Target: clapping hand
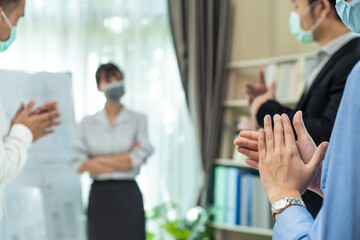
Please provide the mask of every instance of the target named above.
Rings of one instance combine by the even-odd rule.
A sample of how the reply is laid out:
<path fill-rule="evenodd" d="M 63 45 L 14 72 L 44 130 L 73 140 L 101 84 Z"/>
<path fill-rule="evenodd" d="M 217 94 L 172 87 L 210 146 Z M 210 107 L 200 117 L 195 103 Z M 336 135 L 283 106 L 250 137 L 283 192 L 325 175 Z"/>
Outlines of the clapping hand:
<path fill-rule="evenodd" d="M 295 114 L 293 119 L 293 123 L 297 136 L 296 146 L 297 146 L 300 156 L 304 163 L 309 163 L 315 152 L 317 148 L 315 144 L 306 129 L 304 125 L 302 118 L 302 112 L 300 111 Z M 241 153 L 247 156 L 246 163 L 250 166 L 256 169 L 259 169 L 259 163 L 258 142 L 259 132 L 251 131 L 243 131 L 239 134 L 241 138 L 237 138 L 234 143 L 237 147 L 237 150 Z M 312 179 L 309 185 L 308 189 L 315 192 L 321 196 L 324 196 L 320 188 L 321 174 L 322 166 L 322 162 L 316 171 L 315 175 Z"/>

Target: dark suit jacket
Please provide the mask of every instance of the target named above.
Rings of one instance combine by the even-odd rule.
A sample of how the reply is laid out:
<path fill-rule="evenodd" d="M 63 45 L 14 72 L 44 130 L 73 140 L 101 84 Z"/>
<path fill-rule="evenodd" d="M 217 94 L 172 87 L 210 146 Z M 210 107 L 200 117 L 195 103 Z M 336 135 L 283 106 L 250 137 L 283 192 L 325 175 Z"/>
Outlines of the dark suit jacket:
<path fill-rule="evenodd" d="M 296 109 L 291 109 L 284 106 L 275 101 L 269 101 L 261 106 L 257 114 L 258 123 L 263 126 L 264 117 L 268 114 L 272 116 L 276 114 L 280 114 L 284 113 L 288 114 L 291 120 L 298 110 L 302 110 L 305 125 L 309 133 L 317 145 L 324 141 L 329 141 L 344 89 L 347 78 L 353 68 L 360 59 L 360 38 L 355 38 L 348 43 L 335 53 L 320 72 L 306 94 L 305 92 L 297 105 Z M 321 206 L 321 198 L 314 194 L 310 201 L 304 198 L 312 215 L 315 217 Z"/>

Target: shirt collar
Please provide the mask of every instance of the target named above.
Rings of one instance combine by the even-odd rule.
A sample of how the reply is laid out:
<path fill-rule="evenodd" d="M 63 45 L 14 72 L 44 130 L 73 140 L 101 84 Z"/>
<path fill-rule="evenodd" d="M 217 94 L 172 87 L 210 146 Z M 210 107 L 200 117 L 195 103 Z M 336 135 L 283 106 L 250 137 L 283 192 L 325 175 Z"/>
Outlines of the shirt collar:
<path fill-rule="evenodd" d="M 320 52 L 322 52 L 329 56 L 331 56 L 333 55 L 344 46 L 349 42 L 354 39 L 360 36 L 359 34 L 356 34 L 352 32 L 348 32 L 340 36 L 329 43 L 322 48 Z"/>
<path fill-rule="evenodd" d="M 110 123 L 109 125 L 107 114 L 105 109 L 104 109 L 95 114 L 94 119 L 99 122 L 106 125 L 106 126 L 110 126 Z M 115 121 L 113 126 L 117 125 L 118 123 L 123 121 L 127 119 L 128 119 L 129 115 L 129 111 L 124 107 L 123 108 L 118 115 Z"/>

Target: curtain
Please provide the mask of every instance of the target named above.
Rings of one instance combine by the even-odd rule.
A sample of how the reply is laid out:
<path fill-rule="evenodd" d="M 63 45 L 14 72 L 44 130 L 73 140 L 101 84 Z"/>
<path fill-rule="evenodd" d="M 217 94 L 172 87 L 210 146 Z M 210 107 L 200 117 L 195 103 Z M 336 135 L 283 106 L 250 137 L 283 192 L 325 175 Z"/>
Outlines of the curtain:
<path fill-rule="evenodd" d="M 175 45 L 178 63 L 189 109 L 196 128 L 198 141 L 200 148 L 203 169 L 206 173 L 204 181 L 204 186 L 201 201 L 203 205 L 207 202 L 206 195 L 210 179 L 213 162 L 217 155 L 221 128 L 222 114 L 222 103 L 224 99 L 226 86 L 225 81 L 227 59 L 230 43 L 229 45 L 230 0 L 168 0 L 170 18 L 174 43 Z"/>
<path fill-rule="evenodd" d="M 195 204 L 202 177 L 202 171 L 196 142 L 195 131 L 186 106 L 186 101 L 180 78 L 173 47 L 168 17 L 166 0 L 35 0 L 26 2 L 25 18 L 19 22 L 17 40 L 9 51 L 0 55 L 0 67 L 4 69 L 13 69 L 31 71 L 71 72 L 73 77 L 73 89 L 77 121 L 81 120 L 85 115 L 92 114 L 102 109 L 105 102 L 104 96 L 96 90 L 95 72 L 99 64 L 112 61 L 118 64 L 125 73 L 126 95 L 124 99 L 125 106 L 133 110 L 146 114 L 150 139 L 155 149 L 155 153 L 143 168 L 138 180 L 144 196 L 145 206 L 148 209 L 167 201 L 173 201 L 179 204 L 184 212 Z M 84 178 L 84 198 L 86 199 L 90 179 Z"/>

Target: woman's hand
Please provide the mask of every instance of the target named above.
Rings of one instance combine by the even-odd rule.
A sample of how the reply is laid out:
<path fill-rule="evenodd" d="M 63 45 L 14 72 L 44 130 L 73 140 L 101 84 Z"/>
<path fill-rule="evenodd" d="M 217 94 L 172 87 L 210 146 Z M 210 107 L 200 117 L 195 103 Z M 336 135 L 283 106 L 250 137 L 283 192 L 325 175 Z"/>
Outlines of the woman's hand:
<path fill-rule="evenodd" d="M 284 114 L 281 118 L 278 114 L 274 116 L 274 131 L 272 128 L 271 116 L 266 116 L 264 122 L 265 130 L 260 130 L 258 137 L 259 167 L 260 174 L 263 185 L 271 203 L 273 203 L 279 199 L 285 197 L 292 197 L 301 199 L 301 195 L 305 192 L 316 173 L 325 156 L 328 143 L 322 143 L 308 163 L 305 163 L 301 158 L 297 147 L 293 130 L 288 116 Z"/>
<path fill-rule="evenodd" d="M 293 119 L 293 123 L 298 139 L 296 142 L 297 147 L 299 151 L 301 159 L 306 163 L 310 161 L 315 152 L 317 148 L 311 137 L 307 131 L 304 124 L 302 117 L 302 112 L 300 111 L 295 114 Z M 252 131 L 243 131 L 239 134 L 241 138 L 237 138 L 234 143 L 238 147 L 237 150 L 241 153 L 248 157 L 248 159 L 246 159 L 246 163 L 250 166 L 256 169 L 259 169 L 258 164 L 259 160 L 258 147 L 258 137 L 259 133 Z M 320 187 L 321 176 L 322 168 L 322 163 L 318 169 L 315 175 L 310 184 L 308 189 L 318 194 L 323 197 L 323 194 Z"/>

